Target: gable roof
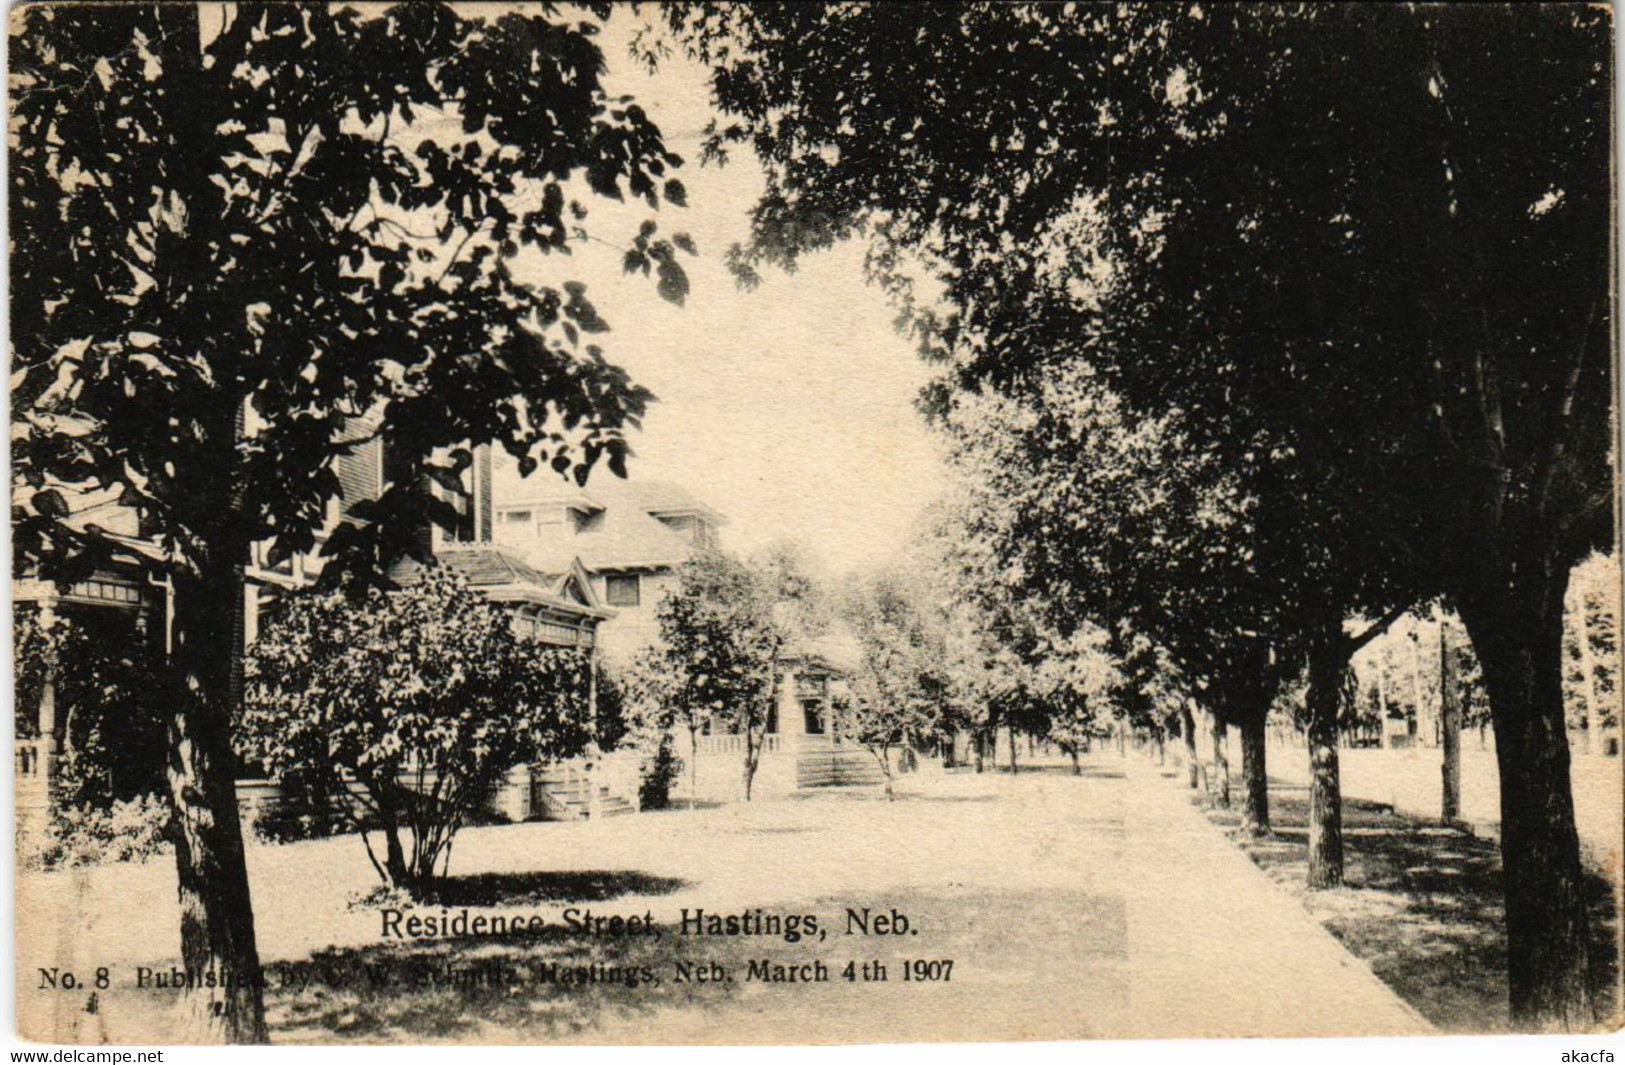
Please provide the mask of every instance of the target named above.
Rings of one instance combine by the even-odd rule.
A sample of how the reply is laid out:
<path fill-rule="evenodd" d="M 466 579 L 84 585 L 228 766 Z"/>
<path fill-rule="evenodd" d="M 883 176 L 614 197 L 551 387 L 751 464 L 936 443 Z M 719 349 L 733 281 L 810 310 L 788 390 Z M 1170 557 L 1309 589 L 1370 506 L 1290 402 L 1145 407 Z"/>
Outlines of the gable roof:
<path fill-rule="evenodd" d="M 565 613 L 607 618 L 615 613 L 599 603 L 580 561 L 573 558 L 556 575 L 542 572 L 511 551 L 487 545 L 443 547 L 436 552 L 436 562 L 459 575 L 494 601 L 529 603 Z M 424 567 L 414 559 L 404 558 L 390 567 L 389 576 L 398 584 L 409 585 L 420 579 Z"/>

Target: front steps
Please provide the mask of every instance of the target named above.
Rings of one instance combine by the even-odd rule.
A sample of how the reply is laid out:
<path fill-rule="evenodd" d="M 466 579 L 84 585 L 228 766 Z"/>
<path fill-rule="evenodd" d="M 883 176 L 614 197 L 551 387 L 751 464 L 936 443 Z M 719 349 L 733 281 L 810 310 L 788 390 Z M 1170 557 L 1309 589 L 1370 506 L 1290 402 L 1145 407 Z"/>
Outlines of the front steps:
<path fill-rule="evenodd" d="M 885 778 L 882 769 L 866 749 L 843 746 L 806 744 L 798 753 L 796 760 L 796 787 L 809 788 L 836 786 L 865 786 L 882 784 Z"/>
<path fill-rule="evenodd" d="M 581 821 L 613 817 L 637 812 L 637 807 L 631 798 L 619 792 L 600 777 L 591 776 L 571 766 L 555 765 L 534 773 L 531 777 L 529 811 L 524 819 L 558 821 Z"/>

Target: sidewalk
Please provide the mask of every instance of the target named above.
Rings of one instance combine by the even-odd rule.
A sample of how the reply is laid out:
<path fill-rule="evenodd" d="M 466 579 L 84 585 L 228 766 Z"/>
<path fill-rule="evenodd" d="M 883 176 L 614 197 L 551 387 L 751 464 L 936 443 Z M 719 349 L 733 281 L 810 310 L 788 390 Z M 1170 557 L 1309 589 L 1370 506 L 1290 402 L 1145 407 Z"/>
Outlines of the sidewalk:
<path fill-rule="evenodd" d="M 1128 904 L 1131 1015 L 1138 1034 L 1167 1037 L 1270 1036 L 1399 1036 L 1431 1033 L 1434 1028 L 1346 950 L 1289 895 L 1278 887 L 1192 805 L 1181 775 L 1165 779 L 1156 765 L 1130 756 L 1123 795 L 1126 839 L 1124 881 L 1131 886 Z"/>

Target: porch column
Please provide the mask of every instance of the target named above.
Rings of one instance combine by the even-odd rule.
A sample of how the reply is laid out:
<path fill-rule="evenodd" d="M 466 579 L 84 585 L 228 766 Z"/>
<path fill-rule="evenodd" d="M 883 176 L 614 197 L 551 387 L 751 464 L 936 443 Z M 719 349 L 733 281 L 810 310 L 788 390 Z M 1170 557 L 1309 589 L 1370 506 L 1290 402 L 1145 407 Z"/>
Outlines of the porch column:
<path fill-rule="evenodd" d="M 777 701 L 778 733 L 785 738 L 780 740 L 781 750 L 791 750 L 801 742 L 791 737 L 799 737 L 806 734 L 806 722 L 796 691 L 796 675 L 794 670 L 786 669 L 778 686 Z"/>
<path fill-rule="evenodd" d="M 59 747 L 56 735 L 55 679 L 57 664 L 48 660 L 42 680 L 37 715 L 38 739 L 32 753 L 32 764 L 28 767 L 30 774 L 25 786 L 32 794 L 32 800 L 28 805 L 38 810 L 50 809 L 52 782 L 56 771 Z M 38 613 L 38 625 L 43 632 L 54 627 L 57 620 L 54 601 L 48 598 L 41 601 Z"/>
<path fill-rule="evenodd" d="M 243 644 L 245 649 L 257 639 L 259 622 L 260 604 L 258 586 L 251 581 L 245 581 L 243 589 L 243 621 L 244 637 Z"/>

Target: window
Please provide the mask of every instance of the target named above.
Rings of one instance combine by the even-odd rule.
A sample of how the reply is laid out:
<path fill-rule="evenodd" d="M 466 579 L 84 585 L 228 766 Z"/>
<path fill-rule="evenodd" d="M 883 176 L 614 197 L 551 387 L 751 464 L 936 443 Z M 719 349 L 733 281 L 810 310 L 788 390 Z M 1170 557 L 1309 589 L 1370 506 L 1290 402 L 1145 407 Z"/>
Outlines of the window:
<path fill-rule="evenodd" d="M 507 511 L 503 513 L 504 522 L 510 525 L 522 525 L 530 523 L 532 519 L 532 515 L 530 511 L 527 510 L 523 511 Z"/>
<path fill-rule="evenodd" d="M 609 606 L 616 607 L 636 607 L 640 605 L 640 589 L 639 576 L 634 575 L 611 575 L 606 577 L 606 599 Z"/>

